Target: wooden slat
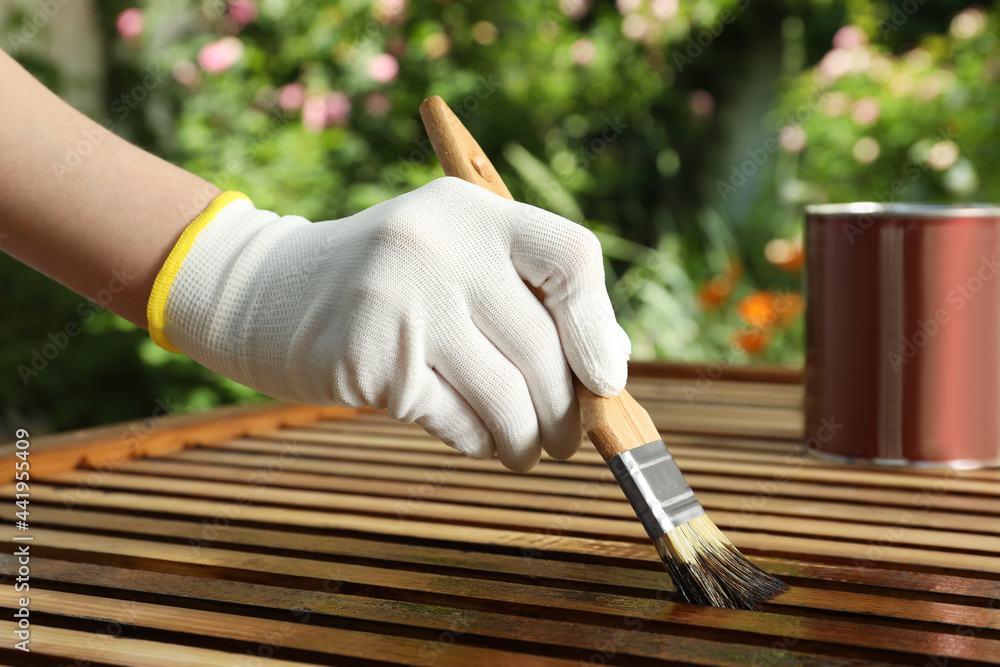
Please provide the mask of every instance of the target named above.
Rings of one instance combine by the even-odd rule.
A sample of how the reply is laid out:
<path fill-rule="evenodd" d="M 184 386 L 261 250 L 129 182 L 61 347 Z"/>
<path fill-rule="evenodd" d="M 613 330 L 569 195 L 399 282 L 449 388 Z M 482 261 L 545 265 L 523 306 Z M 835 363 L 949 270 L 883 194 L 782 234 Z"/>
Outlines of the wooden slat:
<path fill-rule="evenodd" d="M 718 381 L 707 384 L 695 381 L 679 382 L 664 382 L 659 379 L 639 378 L 630 378 L 628 385 L 629 392 L 645 406 L 663 402 L 677 403 L 685 405 L 708 404 L 793 408 L 801 408 L 803 400 L 803 391 L 800 385 L 774 385 L 762 390 L 760 385 L 751 385 L 744 382 Z"/>
<path fill-rule="evenodd" d="M 299 533 L 277 529 L 210 524 L 207 531 L 205 523 L 188 519 L 159 519 L 115 513 L 47 507 L 36 510 L 38 526 L 91 533 L 126 533 L 148 539 L 182 542 L 200 547 L 219 544 L 265 547 L 269 549 L 368 561 L 383 561 L 392 567 L 428 571 L 463 571 L 472 576 L 522 581 L 526 578 L 541 578 L 559 580 L 570 586 L 575 582 L 610 588 L 673 591 L 672 585 L 662 568 L 644 569 L 593 562 L 583 563 L 561 560 L 556 561 L 490 552 L 487 544 L 482 551 L 473 544 L 464 544 L 459 548 L 409 544 L 396 540 L 388 547 L 384 536 L 350 537 Z"/>
<path fill-rule="evenodd" d="M 121 447 L 125 426 L 86 436 L 33 440 L 31 498 L 33 638 L 45 665 L 87 660 L 95 664 L 244 664 L 265 636 L 281 637 L 259 664 L 620 664 L 825 665 L 886 664 L 943 665 L 1000 664 L 1000 470 L 901 469 L 830 462 L 801 455 L 803 392 L 796 372 L 731 371 L 712 381 L 703 369 L 633 367 L 629 389 L 646 407 L 709 515 L 753 562 L 791 585 L 759 613 L 693 607 L 679 602 L 661 563 L 601 458 L 587 441 L 571 461 L 544 460 L 529 474 L 511 474 L 495 460 L 473 461 L 447 448 L 414 425 L 390 421 L 384 413 L 296 406 L 182 418 L 137 446 Z M 30 664 L 8 647 L 0 647 L 0 663 Z M 0 572 L 10 574 L 18 566 L 12 554 L 0 554 Z M 128 632 L 101 640 L 101 630 L 115 621 Z M 0 597 L 0 607 L 12 608 L 15 594 L 8 586 Z M 9 503 L 0 514 L 9 523 L 16 508 Z M 0 486 L 0 497 L 12 497 L 10 483 Z"/>
<path fill-rule="evenodd" d="M 584 649 L 603 656 L 610 646 L 620 655 L 678 659 L 694 664 L 744 665 L 767 659 L 774 650 L 768 647 L 748 646 L 673 635 L 667 643 L 660 634 L 644 632 L 625 625 L 615 628 L 507 614 L 341 594 L 332 585 L 326 590 L 303 590 L 234 581 L 224 582 L 212 579 L 79 563 L 43 560 L 39 565 L 40 574 L 48 580 L 121 589 L 127 594 L 143 593 L 147 597 L 176 599 L 183 603 L 189 599 L 220 604 L 238 604 L 245 608 L 289 610 L 294 621 L 302 621 L 304 608 L 311 614 L 378 623 L 389 623 L 437 631 L 444 627 L 454 628 L 453 633 L 478 636 L 486 640 L 560 646 L 566 649 Z M 797 665 L 839 665 L 870 664 L 859 660 L 835 660 L 825 657 L 790 652 Z"/>
<path fill-rule="evenodd" d="M 235 511 L 241 520 L 318 529 L 330 529 L 395 534 L 402 531 L 415 538 L 498 544 L 527 551 L 536 550 L 564 551 L 579 554 L 599 554 L 623 558 L 641 558 L 656 562 L 659 558 L 637 531 L 625 540 L 619 533 L 629 530 L 624 524 L 615 534 L 603 534 L 598 531 L 575 530 L 574 525 L 581 517 L 563 515 L 544 528 L 523 526 L 463 525 L 450 521 L 417 521 L 408 515 L 403 522 L 398 515 L 364 515 L 352 512 L 321 511 L 298 509 L 291 513 L 287 508 L 253 504 L 240 505 Z M 895 543 L 872 544 L 819 537 L 783 535 L 778 539 L 772 534 L 736 530 L 728 535 L 740 550 L 749 553 L 776 553 L 797 557 L 822 557 L 860 564 L 865 567 L 890 565 L 928 571 L 955 573 L 964 572 L 994 574 L 1000 572 L 1000 556 L 953 552 L 900 546 Z M 38 500 L 83 507 L 128 509 L 137 506 L 162 514 L 180 514 L 225 519 L 223 503 L 190 498 L 109 491 L 89 496 L 80 504 L 67 490 L 38 485 L 34 493 Z"/>
<path fill-rule="evenodd" d="M 154 455 L 175 450 L 193 443 L 217 441 L 252 433 L 272 431 L 283 426 L 315 422 L 319 419 L 345 419 L 357 414 L 358 410 L 333 406 L 323 407 L 296 405 L 272 402 L 263 405 L 228 407 L 207 414 L 163 415 L 143 420 L 96 429 L 72 432 L 46 438 L 32 438 L 30 450 L 32 472 L 37 474 L 68 469 L 83 464 L 112 468 L 131 458 Z M 16 450 L 13 443 L 0 445 L 0 481 L 14 479 Z"/>
<path fill-rule="evenodd" d="M 111 532 L 153 541 L 185 541 L 190 544 L 213 544 L 230 548 L 263 547 L 313 557 L 320 554 L 339 560 L 352 557 L 367 562 L 382 561 L 381 567 L 443 573 L 462 572 L 463 576 L 518 582 L 531 581 L 562 587 L 577 588 L 579 583 L 587 583 L 591 589 L 623 593 L 673 591 L 672 586 L 662 570 L 641 570 L 593 562 L 585 564 L 491 553 L 487 551 L 461 550 L 393 542 L 390 548 L 386 542 L 368 539 L 307 535 L 230 525 L 218 528 L 206 537 L 204 525 L 192 521 L 162 520 L 151 522 L 147 518 L 46 508 L 39 513 L 44 526 L 63 530 L 75 528 L 83 532 Z M 815 609 L 878 613 L 883 616 L 932 621 L 948 618 L 966 625 L 985 628 L 1000 628 L 1000 616 L 982 607 L 947 604 L 948 597 L 933 594 L 925 595 L 923 601 L 878 598 L 878 589 L 873 586 L 862 595 L 843 590 L 824 595 L 811 592 L 785 595 L 774 604 Z M 1000 582 L 978 581 L 973 585 L 976 594 L 992 595 L 991 591 L 1000 591 Z M 816 586 L 829 590 L 825 577 L 815 583 L 799 575 L 800 586 L 804 589 Z"/>
<path fill-rule="evenodd" d="M 308 490 L 333 490 L 344 493 L 360 493 L 403 500 L 400 513 L 407 514 L 409 506 L 419 504 L 432 495 L 435 500 L 474 506 L 481 505 L 632 519 L 634 510 L 620 499 L 587 498 L 584 503 L 577 497 L 492 489 L 487 495 L 480 489 L 443 485 L 425 487 L 412 483 L 345 477 L 338 477 L 334 483 L 329 475 L 285 471 L 269 481 L 269 486 Z M 749 518 L 751 512 L 790 516 L 812 516 L 885 525 L 897 524 L 946 530 L 952 529 L 985 534 L 1000 534 L 1000 523 L 989 517 L 963 513 L 926 510 L 915 512 L 911 509 L 879 504 L 883 499 L 878 493 L 860 500 L 862 504 L 797 498 L 786 499 L 777 495 L 762 495 L 756 500 L 749 502 L 742 493 L 705 491 L 696 481 L 694 487 L 703 506 L 709 509 L 724 509 L 739 512 Z M 136 460 L 123 465 L 121 471 L 129 473 L 248 484 L 259 478 L 258 469 L 238 466 L 180 463 L 162 460 Z M 841 494 L 834 496 L 839 500 L 849 501 L 854 499 Z M 732 490 L 730 484 L 722 483 L 723 490 Z M 89 476 L 87 472 L 82 478 L 85 483 Z M 56 480 L 55 476 L 44 479 Z"/>
<path fill-rule="evenodd" d="M 460 453 L 442 446 L 440 441 L 427 437 L 400 437 L 387 434 L 356 434 L 332 430 L 286 429 L 277 433 L 207 444 L 201 448 L 231 449 L 242 451 L 273 452 L 276 446 L 266 443 L 281 442 L 285 447 L 293 446 L 297 455 L 350 459 L 405 461 L 399 457 L 411 452 L 438 456 L 449 453 L 457 466 L 463 457 Z M 771 464 L 777 470 L 784 467 L 807 467 L 842 473 L 844 478 L 852 479 L 856 473 L 888 474 L 895 478 L 921 478 L 918 482 L 932 487 L 940 480 L 973 480 L 1000 481 L 1000 469 L 940 470 L 925 468 L 887 468 L 883 466 L 834 462 L 811 456 L 796 445 L 750 447 L 730 444 L 714 438 L 711 447 L 679 437 L 665 439 L 672 454 L 680 459 Z M 599 469 L 606 467 L 603 459 L 588 442 L 584 441 L 579 452 L 569 461 L 558 461 L 559 466 L 589 464 Z M 479 461 L 472 464 L 477 469 L 507 472 L 498 464 Z M 544 466 L 535 470 L 534 475 L 560 469 L 551 466 L 553 459 L 543 458 Z M 442 460 L 424 456 L 423 460 L 440 464 Z M 308 447 L 311 443 L 324 447 Z M 364 453 L 357 453 L 360 447 L 364 448 Z"/>
<path fill-rule="evenodd" d="M 419 427 L 413 424 L 404 424 L 383 418 L 374 420 L 364 419 L 359 416 L 346 422 L 336 421 L 320 421 L 302 426 L 293 430 L 311 437 L 321 437 L 322 433 L 354 434 L 363 437 L 372 435 L 390 436 L 383 446 L 396 447 L 424 447 L 431 443 L 436 451 L 444 444 L 439 440 L 428 435 Z M 797 450 L 800 445 L 784 440 L 774 440 L 698 434 L 671 434 L 661 425 L 661 436 L 669 446 L 676 443 L 700 446 L 707 445 L 711 447 L 720 446 L 742 449 L 787 452 Z M 277 438 L 276 434 L 259 434 L 258 438 Z"/>
<path fill-rule="evenodd" d="M 320 422 L 269 434 L 260 434 L 247 441 L 274 440 L 292 440 L 305 443 L 341 444 L 391 450 L 409 450 L 451 454 L 461 456 L 459 452 L 443 447 L 440 441 L 428 435 L 421 428 L 384 420 L 375 422 L 353 419 L 346 422 L 336 421 Z M 699 457 L 732 460 L 780 460 L 797 465 L 817 466 L 850 473 L 856 470 L 886 472 L 886 466 L 858 463 L 842 463 L 811 455 L 797 441 L 777 440 L 696 434 L 674 434 L 661 429 L 661 436 L 672 452 L 695 455 Z M 893 475 L 914 475 L 924 477 L 991 480 L 1000 482 L 1000 468 L 955 469 L 901 467 L 893 469 Z M 584 438 L 580 451 L 569 462 L 603 465 L 603 460 Z"/>
<path fill-rule="evenodd" d="M 178 460 L 263 466 L 280 464 L 283 469 L 324 471 L 333 474 L 345 468 L 343 462 L 383 463 L 416 469 L 463 472 L 478 472 L 540 480 L 534 483 L 542 485 L 554 479 L 590 481 L 594 479 L 612 482 L 610 471 L 596 463 L 592 466 L 543 459 L 530 473 L 519 475 L 506 470 L 495 460 L 478 461 L 457 456 L 417 452 L 383 452 L 297 443 L 287 450 L 295 454 L 280 455 L 283 445 L 247 439 L 215 443 L 177 453 Z M 910 504 L 916 506 L 948 493 L 958 493 L 982 497 L 988 500 L 1000 497 L 1000 486 L 992 481 L 963 476 L 959 474 L 934 476 L 873 468 L 844 469 L 837 464 L 815 466 L 793 459 L 770 463 L 735 461 L 720 462 L 697 454 L 678 453 L 674 456 L 686 477 L 698 473 L 727 475 L 760 480 L 758 491 L 795 481 L 823 483 L 847 490 L 859 487 L 870 489 L 883 488 L 891 490 L 901 489 L 919 492 Z M 263 456 L 249 458 L 241 452 L 261 452 Z"/>
<path fill-rule="evenodd" d="M 72 630 L 36 624 L 32 631 L 29 655 L 20 655 L 16 652 L 4 651 L 11 664 L 18 664 L 21 659 L 28 658 L 23 664 L 37 664 L 38 656 L 48 656 L 65 659 L 69 656 L 83 664 L 91 663 L 120 665 L 130 667 L 189 667 L 193 665 L 217 665 L 221 667 L 246 667 L 249 656 L 209 649 L 185 646 L 165 642 L 138 640 L 107 633 L 96 633 Z M 270 667 L 300 667 L 302 663 L 253 656 L 254 663 Z M 0 621 L 0 632 L 5 637 L 12 637 L 17 625 L 11 621 Z"/>
<path fill-rule="evenodd" d="M 771 365 L 734 365 L 712 364 L 706 366 L 691 364 L 663 362 L 648 362 L 634 361 L 629 363 L 629 377 L 633 380 L 639 378 L 653 378 L 665 382 L 704 378 L 718 378 L 714 381 L 736 381 L 750 383 L 763 387 L 790 385 L 801 385 L 803 376 L 801 367 L 782 367 Z"/>
<path fill-rule="evenodd" d="M 491 527 L 517 526 L 529 530 L 546 530 L 558 525 L 565 534 L 616 539 L 628 539 L 642 544 L 646 533 L 634 519 L 626 514 L 612 519 L 590 516 L 581 511 L 571 515 L 497 507 L 469 506 L 427 499 L 418 504 L 405 505 L 394 499 L 348 493 L 282 489 L 270 485 L 256 490 L 252 501 L 258 504 L 326 510 L 447 523 L 452 522 Z M 715 523 L 724 528 L 748 527 L 755 531 L 783 534 L 788 533 L 825 539 L 859 541 L 875 544 L 885 535 L 885 527 L 853 522 L 771 515 L 758 511 L 750 520 L 736 512 L 718 510 L 708 512 Z M 105 481 L 104 488 L 151 493 L 168 496 L 228 499 L 245 492 L 245 485 L 222 482 L 206 483 L 202 481 L 120 473 Z M 939 530 L 923 530 L 899 524 L 892 533 L 893 545 L 930 548 L 962 540 L 964 553 L 992 556 L 1000 552 L 1000 537 Z M 87 472 L 66 472 L 49 478 L 58 483 L 72 485 L 85 483 Z M 978 563 L 980 567 L 989 567 L 983 561 L 954 554 L 955 565 Z M 1000 556 L 993 561 L 1000 573 Z"/>
<path fill-rule="evenodd" d="M 631 617 L 644 621 L 710 628 L 731 633 L 774 637 L 791 636 L 797 640 L 919 655 L 933 654 L 949 658 L 1000 663 L 1000 641 L 973 636 L 893 627 L 887 630 L 854 622 L 755 612 L 741 612 L 586 591 L 578 591 L 481 580 L 472 589 L 459 578 L 416 572 L 401 572 L 362 566 L 208 548 L 194 550 L 186 545 L 158 544 L 153 552 L 144 541 L 94 535 L 88 538 L 87 550 L 103 554 L 113 560 L 123 557 L 150 559 L 178 565 L 248 569 L 255 572 L 346 583 L 396 591 L 399 596 L 422 594 L 455 596 L 475 603 L 481 609 L 498 603 L 528 605 L 547 608 L 546 617 L 557 619 L 584 613 L 602 617 Z M 77 551 L 78 541 L 72 533 L 40 529 L 39 539 L 64 551 Z"/>
<path fill-rule="evenodd" d="M 137 627 L 237 641 L 245 644 L 249 650 L 240 652 L 253 656 L 257 647 L 284 648 L 315 653 L 381 660 L 400 664 L 431 665 L 466 665 L 472 662 L 483 666 L 504 667 L 510 664 L 568 666 L 575 664 L 569 660 L 515 653 L 486 647 L 471 648 L 457 644 L 445 644 L 429 639 L 422 640 L 379 633 L 360 632 L 319 626 L 298 622 L 302 617 L 279 621 L 238 615 L 129 601 L 110 609 L 104 598 L 39 589 L 32 594 L 32 605 L 35 612 L 124 623 Z M 0 593 L 0 607 L 12 608 L 16 599 L 13 589 L 1 588 Z"/>

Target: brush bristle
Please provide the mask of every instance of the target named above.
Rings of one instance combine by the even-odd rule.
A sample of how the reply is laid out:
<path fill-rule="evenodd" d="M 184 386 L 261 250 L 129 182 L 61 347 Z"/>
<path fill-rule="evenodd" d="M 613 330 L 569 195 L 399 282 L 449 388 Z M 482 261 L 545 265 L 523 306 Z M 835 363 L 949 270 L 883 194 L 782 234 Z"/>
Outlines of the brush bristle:
<path fill-rule="evenodd" d="M 705 514 L 683 524 L 653 541 L 677 589 L 688 603 L 747 610 L 759 610 L 762 603 L 788 589 L 785 584 L 757 567 L 741 554 Z"/>

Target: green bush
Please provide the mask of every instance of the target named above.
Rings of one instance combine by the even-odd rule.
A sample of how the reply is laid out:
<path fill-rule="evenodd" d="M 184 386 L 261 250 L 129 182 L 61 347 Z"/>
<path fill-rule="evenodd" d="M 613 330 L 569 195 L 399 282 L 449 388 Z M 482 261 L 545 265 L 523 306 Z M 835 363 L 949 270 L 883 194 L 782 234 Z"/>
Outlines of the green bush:
<path fill-rule="evenodd" d="M 814 68 L 804 73 L 783 97 L 776 112 L 799 120 L 791 127 L 804 141 L 795 176 L 783 182 L 789 203 L 841 201 L 1000 201 L 1000 182 L 990 176 L 1000 160 L 1000 142 L 996 142 L 996 111 L 1000 106 L 1000 40 L 997 33 L 997 15 L 973 8 L 957 13 L 947 33 L 930 35 L 898 55 L 878 40 L 882 33 L 891 34 L 894 22 L 853 26 L 841 30 L 840 46 L 831 49 Z M 897 15 L 896 22 L 903 22 L 905 15 Z"/>
<path fill-rule="evenodd" d="M 244 191 L 261 207 L 318 220 L 342 217 L 422 185 L 441 174 L 416 114 L 421 100 L 435 93 L 449 102 L 490 155 L 516 198 L 556 211 L 595 230 L 606 248 L 609 291 L 639 358 L 800 363 L 802 354 L 801 315 L 772 326 L 747 315 L 762 304 L 796 302 L 800 276 L 765 261 L 764 246 L 776 237 L 790 249 L 801 229 L 800 203 L 823 199 L 865 199 L 944 123 L 959 128 L 960 165 L 971 164 L 978 176 L 976 195 L 987 199 L 995 187 L 983 172 L 995 147 L 986 141 L 996 100 L 995 86 L 974 87 L 975 77 L 996 76 L 996 43 L 992 28 L 964 40 L 940 35 L 925 38 L 918 56 L 890 59 L 887 46 L 859 46 L 899 70 L 921 66 L 914 76 L 953 71 L 950 87 L 915 114 L 912 100 L 889 97 L 883 82 L 850 73 L 824 85 L 853 101 L 869 96 L 881 106 L 873 126 L 861 127 L 844 116 L 813 113 L 799 123 L 807 139 L 802 152 L 782 151 L 763 168 L 757 194 L 738 220 L 725 215 L 710 159 L 733 124 L 770 126 L 810 99 L 814 69 L 798 75 L 804 65 L 820 60 L 836 29 L 852 20 L 873 36 L 892 7 L 878 4 L 850 14 L 858 2 L 706 0 L 695 3 L 655 0 L 510 2 L 354 0 L 332 3 L 162 0 L 148 3 L 100 2 L 101 24 L 108 44 L 106 118 L 121 135 L 228 189 Z M 9 415 L 58 429 L 152 414 L 159 398 L 182 410 L 260 398 L 251 391 L 153 346 L 143 331 L 105 312 L 82 321 L 79 298 L 2 256 L 0 276 L 10 313 L 0 328 L 0 358 L 18 379 L 0 388 Z M 721 111 L 740 90 L 746 53 L 778 44 L 783 53 L 775 118 L 724 118 Z M 18 371 L 67 322 L 80 322 L 84 332 L 24 384 Z M 953 11 L 926 7 L 886 38 L 894 49 L 931 29 L 945 30 Z M 948 171 L 928 171 L 906 195 L 966 196 L 948 189 Z M 58 91 L 61 73 L 35 49 L 17 56 Z M 862 135 L 877 135 L 882 154 L 872 164 L 860 165 L 851 153 Z M 9 25 L 19 26 L 31 12 L 9 16 Z"/>

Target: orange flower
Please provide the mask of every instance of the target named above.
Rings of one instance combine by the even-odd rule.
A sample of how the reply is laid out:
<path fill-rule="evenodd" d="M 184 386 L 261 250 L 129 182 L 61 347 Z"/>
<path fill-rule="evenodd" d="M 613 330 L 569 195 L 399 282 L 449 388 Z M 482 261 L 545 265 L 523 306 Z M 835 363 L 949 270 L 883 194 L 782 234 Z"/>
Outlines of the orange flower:
<path fill-rule="evenodd" d="M 796 238 L 791 240 L 776 238 L 768 242 L 765 247 L 764 252 L 766 259 L 775 266 L 783 270 L 791 272 L 800 272 L 805 260 L 802 238 Z"/>
<path fill-rule="evenodd" d="M 778 314 L 774 306 L 775 302 L 775 294 L 768 292 L 756 292 L 741 300 L 737 307 L 737 312 L 740 318 L 747 324 L 762 331 L 769 329 L 778 319 Z"/>
<path fill-rule="evenodd" d="M 742 264 L 738 257 L 731 257 L 724 271 L 703 284 L 698 293 L 698 299 L 704 309 L 715 309 L 728 299 L 743 273 Z"/>
<path fill-rule="evenodd" d="M 715 277 L 706 282 L 700 289 L 698 293 L 698 299 L 704 309 L 711 309 L 717 307 L 721 304 L 728 298 L 732 291 L 733 284 L 728 276 L 723 275 Z"/>
<path fill-rule="evenodd" d="M 790 326 L 804 309 L 804 299 L 798 293 L 756 292 L 742 299 L 737 307 L 737 312 L 740 318 L 747 324 L 761 331 L 765 331 L 776 325 L 783 328 Z"/>
<path fill-rule="evenodd" d="M 733 339 L 735 344 L 749 354 L 758 354 L 763 351 L 768 343 L 770 338 L 769 334 L 765 331 L 751 330 L 743 329 L 735 332 Z"/>
<path fill-rule="evenodd" d="M 789 327 L 799 315 L 803 312 L 805 305 L 803 297 L 796 293 L 788 293 L 783 295 L 777 295 L 776 299 L 775 308 L 779 313 L 778 323 L 782 327 Z"/>

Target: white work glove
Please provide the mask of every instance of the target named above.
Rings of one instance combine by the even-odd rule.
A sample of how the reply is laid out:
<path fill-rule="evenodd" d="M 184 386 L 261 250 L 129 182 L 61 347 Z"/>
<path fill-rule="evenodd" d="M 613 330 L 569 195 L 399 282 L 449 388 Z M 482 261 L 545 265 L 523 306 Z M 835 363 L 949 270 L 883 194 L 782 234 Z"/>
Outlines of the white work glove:
<path fill-rule="evenodd" d="M 510 470 L 525 471 L 537 464 L 542 446 L 554 458 L 567 459 L 577 450 L 581 437 L 579 408 L 572 387 L 570 369 L 594 392 L 608 397 L 624 389 L 630 342 L 616 322 L 605 287 L 601 248 L 595 236 L 585 228 L 544 210 L 507 200 L 456 178 L 444 178 L 343 220 L 312 223 L 303 218 L 258 210 L 244 196 L 229 192 L 215 201 L 184 233 L 158 277 L 149 304 L 150 332 L 160 346 L 187 354 L 206 367 L 264 393 L 283 400 L 319 405 L 371 406 L 405 422 L 415 422 L 447 444 L 477 459 L 497 456 Z M 544 289 L 544 307 L 521 280 Z"/>

